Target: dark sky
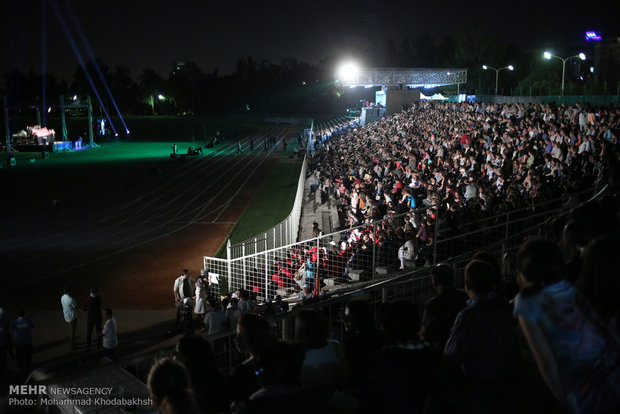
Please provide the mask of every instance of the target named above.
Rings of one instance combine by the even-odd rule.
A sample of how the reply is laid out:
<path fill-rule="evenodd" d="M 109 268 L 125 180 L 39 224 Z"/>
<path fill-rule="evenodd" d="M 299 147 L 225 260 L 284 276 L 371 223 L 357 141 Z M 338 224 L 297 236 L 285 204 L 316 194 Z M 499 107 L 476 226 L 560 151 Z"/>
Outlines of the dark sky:
<path fill-rule="evenodd" d="M 73 10 L 95 54 L 111 67 L 120 64 L 128 66 L 135 78 L 143 68 L 152 68 L 166 77 L 175 61 L 194 61 L 207 72 L 217 66 L 222 74 L 232 71 L 236 57 L 251 56 L 257 60 L 268 59 L 278 64 L 283 58 L 294 58 L 314 64 L 327 55 L 345 55 L 348 45 L 364 42 L 371 38 L 380 43 L 392 37 L 398 42 L 406 37 L 413 39 L 422 33 L 428 33 L 438 39 L 466 23 L 479 23 L 502 43 L 514 43 L 525 48 L 538 48 L 556 44 L 576 45 L 580 42 L 586 29 L 600 30 L 604 36 L 619 36 L 620 0 L 609 0 L 575 3 L 569 1 L 521 0 L 507 2 L 495 1 L 414 0 L 306 1 L 256 0 L 252 1 L 228 0 L 211 1 L 173 0 L 1 0 L 2 32 L 0 38 L 2 73 L 12 68 L 40 70 L 42 59 L 42 23 L 41 3 L 57 3 L 66 21 L 72 23 L 66 5 Z M 47 63 L 49 71 L 69 80 L 78 62 L 52 9 L 47 7 Z M 372 28 L 363 23 L 369 11 L 374 11 L 375 23 Z M 72 30 L 78 43 L 77 31 Z"/>

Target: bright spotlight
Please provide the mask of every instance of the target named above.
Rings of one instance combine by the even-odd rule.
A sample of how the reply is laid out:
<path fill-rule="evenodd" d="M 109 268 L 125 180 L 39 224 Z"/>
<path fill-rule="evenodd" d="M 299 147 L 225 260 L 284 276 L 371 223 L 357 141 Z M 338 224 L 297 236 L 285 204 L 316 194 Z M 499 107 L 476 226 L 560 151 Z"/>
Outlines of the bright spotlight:
<path fill-rule="evenodd" d="M 130 132 L 127 128 L 126 133 L 128 136 L 130 133 Z"/>
<path fill-rule="evenodd" d="M 50 107 L 49 106 L 47 112 L 50 113 L 52 108 Z"/>
<path fill-rule="evenodd" d="M 352 63 L 347 63 L 343 65 L 339 69 L 338 73 L 339 79 L 346 81 L 354 80 L 358 75 L 359 73 L 359 68 L 356 64 Z"/>
<path fill-rule="evenodd" d="M 118 135 L 118 133 L 115 133 L 116 138 Z"/>
<path fill-rule="evenodd" d="M 482 67 L 485 71 L 486 70 L 488 69 L 487 65 L 482 65 Z"/>
<path fill-rule="evenodd" d="M 586 55 L 582 52 L 580 53 L 578 54 L 580 55 L 578 55 L 581 60 L 585 61 L 586 59 Z"/>
<path fill-rule="evenodd" d="M 546 51 L 544 53 L 544 58 L 548 59 L 549 61 L 551 58 L 552 57 L 550 52 Z"/>
<path fill-rule="evenodd" d="M 74 95 L 73 97 L 73 101 L 76 101 L 77 99 L 77 95 Z"/>
<path fill-rule="evenodd" d="M 513 65 L 509 65 L 508 68 L 511 72 L 512 71 L 514 70 L 514 66 Z"/>

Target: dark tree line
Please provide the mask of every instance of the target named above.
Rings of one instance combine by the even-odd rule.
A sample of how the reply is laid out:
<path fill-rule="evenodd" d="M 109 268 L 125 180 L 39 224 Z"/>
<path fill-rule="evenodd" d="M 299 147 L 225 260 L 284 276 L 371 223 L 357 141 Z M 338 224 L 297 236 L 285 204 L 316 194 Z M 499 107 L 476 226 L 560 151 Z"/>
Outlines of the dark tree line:
<path fill-rule="evenodd" d="M 208 72 L 191 61 L 175 67 L 165 77 L 151 69 L 145 69 L 135 77 L 125 66 L 109 67 L 98 59 L 98 65 L 121 112 L 127 115 L 184 115 L 241 111 L 268 113 L 305 113 L 332 112 L 342 106 L 341 92 L 333 81 L 338 61 L 335 57 L 328 57 L 316 64 L 309 64 L 290 59 L 277 64 L 269 61 L 257 61 L 251 57 L 241 57 L 236 60 L 235 69 L 231 74 L 223 75 L 215 68 Z M 482 70 L 482 63 L 498 68 L 511 64 L 517 69 L 513 72 L 501 72 L 500 88 L 506 94 L 514 90 L 516 94 L 546 92 L 559 85 L 559 71 L 550 69 L 548 62 L 541 59 L 542 51 L 525 52 L 514 46 L 503 44 L 475 25 L 463 27 L 439 40 L 426 33 L 413 39 L 391 40 L 363 52 L 367 60 L 377 67 L 464 68 L 468 69 L 468 82 L 460 87 L 461 93 L 483 93 L 494 89 L 495 72 Z M 5 76 L 4 92 L 13 105 L 42 105 L 41 75 L 31 71 L 26 73 L 13 72 Z M 77 66 L 70 84 L 50 74 L 46 75 L 47 101 L 56 104 L 58 95 L 85 97 L 90 94 L 97 105 L 91 86 L 82 68 Z M 87 68 L 108 112 L 112 114 L 115 110 L 92 61 L 87 63 Z M 567 82 L 588 82 L 587 78 L 579 81 L 575 73 L 567 73 Z M 353 56 L 363 53 L 351 51 Z"/>

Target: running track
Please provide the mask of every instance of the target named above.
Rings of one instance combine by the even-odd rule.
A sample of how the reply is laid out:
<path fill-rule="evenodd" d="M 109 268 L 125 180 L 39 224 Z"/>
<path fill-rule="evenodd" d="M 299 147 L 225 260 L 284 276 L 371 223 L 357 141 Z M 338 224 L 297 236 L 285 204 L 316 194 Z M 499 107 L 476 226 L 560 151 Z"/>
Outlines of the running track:
<path fill-rule="evenodd" d="M 16 235 L 0 238 L 0 275 L 3 287 L 0 291 L 0 307 L 58 308 L 63 285 L 70 284 L 77 299 L 86 298 L 89 287 L 95 285 L 99 287 L 106 306 L 121 309 L 159 309 L 171 307 L 173 302 L 172 286 L 181 269 L 188 268 L 196 277 L 202 264 L 202 255 L 214 255 L 237 221 L 277 157 L 263 151 L 261 143 L 265 137 L 277 137 L 278 143 L 287 138 L 288 131 L 280 128 L 260 131 L 242 140 L 244 151 L 237 155 L 222 155 L 237 143 L 229 143 L 211 154 L 188 159 L 184 169 L 163 181 L 155 188 L 136 195 L 134 199 L 112 208 L 90 211 L 84 216 L 24 235 Z M 250 138 L 256 144 L 254 152 L 249 151 Z"/>

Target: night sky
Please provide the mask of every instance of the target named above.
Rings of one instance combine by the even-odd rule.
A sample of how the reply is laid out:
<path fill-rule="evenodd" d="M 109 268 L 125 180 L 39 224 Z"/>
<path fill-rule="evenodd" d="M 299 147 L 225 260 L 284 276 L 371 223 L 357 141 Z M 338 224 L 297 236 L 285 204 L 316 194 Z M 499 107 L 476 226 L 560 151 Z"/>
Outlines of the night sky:
<path fill-rule="evenodd" d="M 347 55 L 351 45 L 362 44 L 370 39 L 381 44 L 392 37 L 398 45 L 407 36 L 411 41 L 424 32 L 439 40 L 465 23 L 477 23 L 503 43 L 513 43 L 526 49 L 578 45 L 586 29 L 594 29 L 609 37 L 619 37 L 620 0 L 573 3 L 568 1 L 519 0 L 507 2 L 489 1 L 424 1 L 384 0 L 340 1 L 292 1 L 270 0 L 256 1 L 222 0 L 218 1 L 160 0 L 54 0 L 59 6 L 67 22 L 71 22 L 66 5 L 73 10 L 95 54 L 111 67 L 121 64 L 129 67 L 135 79 L 144 68 L 152 68 L 166 77 L 175 61 L 194 61 L 207 72 L 216 67 L 224 74 L 232 71 L 237 56 L 251 56 L 258 61 L 266 59 L 278 64 L 286 57 L 314 63 L 329 55 Z M 2 54 L 0 70 L 3 74 L 11 69 L 34 69 L 40 72 L 42 59 L 42 1 L 50 4 L 53 0 L 1 0 L 2 32 L 0 43 Z M 78 62 L 50 6 L 47 10 L 47 67 L 49 72 L 69 81 Z M 374 13 L 374 26 L 367 25 L 369 11 Z M 370 67 L 373 62 L 363 62 Z"/>

